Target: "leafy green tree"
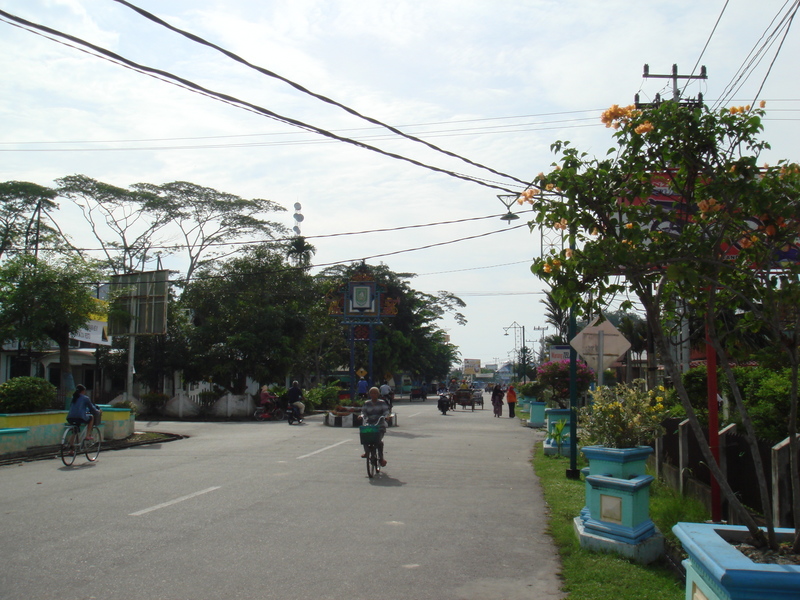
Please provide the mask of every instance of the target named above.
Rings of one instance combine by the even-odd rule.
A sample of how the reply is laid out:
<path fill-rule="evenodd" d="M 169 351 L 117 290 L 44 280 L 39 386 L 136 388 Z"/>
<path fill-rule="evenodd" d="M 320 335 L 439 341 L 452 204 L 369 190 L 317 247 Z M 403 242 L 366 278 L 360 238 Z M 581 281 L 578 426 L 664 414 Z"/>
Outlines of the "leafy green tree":
<path fill-rule="evenodd" d="M 266 220 L 260 215 L 286 210 L 273 201 L 262 199 L 245 199 L 238 196 L 188 182 L 177 181 L 160 185 L 141 183 L 133 185 L 132 189 L 151 198 L 145 206 L 156 214 L 161 215 L 172 225 L 179 229 L 188 260 L 185 282 L 190 282 L 197 269 L 218 260 L 237 254 L 241 246 L 230 246 L 233 242 L 249 236 L 259 235 L 271 238 L 277 233 L 283 233 L 286 227 L 276 222 Z"/>
<path fill-rule="evenodd" d="M 263 244 L 249 249 L 237 257 L 201 267 L 196 278 L 183 293 L 180 307 L 191 312 L 193 323 L 186 332 L 188 354 L 183 376 L 189 381 L 210 380 L 222 389 L 243 394 L 248 376 L 263 382 L 281 380 L 297 361 L 301 342 L 306 331 L 305 311 L 312 298 L 308 276 L 288 266 L 280 254 Z"/>
<path fill-rule="evenodd" d="M 780 348 L 792 373 L 787 432 L 791 446 L 795 522 L 800 534 L 800 479 L 795 458 L 798 454 L 797 427 L 798 341 L 800 318 L 800 266 L 797 241 L 800 167 L 781 160 L 774 166 L 758 167 L 759 155 L 769 145 L 759 137 L 764 110 L 740 107 L 714 112 L 703 106 L 666 102 L 654 108 L 613 107 L 603 115 L 604 122 L 616 128 L 615 145 L 602 159 L 593 158 L 562 141 L 552 145 L 559 158 L 552 172 L 540 175 L 519 200 L 533 203 L 536 223 L 567 231 L 571 248 L 540 257 L 532 267 L 533 272 L 550 282 L 558 305 L 587 311 L 586 293 L 601 303 L 617 295 L 631 294 L 641 306 L 658 350 L 698 441 L 705 437 L 670 351 L 669 327 L 685 314 L 686 307 L 707 316 L 708 334 L 733 395 L 749 440 L 765 512 L 767 536 L 749 516 L 745 522 L 757 543 L 776 545 L 765 473 L 756 444 L 754 429 L 725 348 L 744 332 L 766 335 L 775 348 Z M 728 502 L 747 515 L 719 469 L 708 446 L 702 446 L 704 458 Z M 723 311 L 732 311 L 739 317 L 731 322 L 718 317 Z M 795 547 L 800 550 L 800 535 L 796 535 Z M 622 309 L 631 309 L 632 302 L 624 302 Z"/>
<path fill-rule="evenodd" d="M 0 265 L 0 330 L 5 340 L 14 339 L 35 346 L 49 338 L 59 345 L 61 377 L 61 393 L 66 394 L 74 389 L 74 383 L 69 352 L 70 335 L 86 325 L 92 313 L 99 311 L 92 297 L 92 286 L 101 278 L 96 269 L 76 257 L 49 261 L 31 256 L 19 256 Z"/>
<path fill-rule="evenodd" d="M 40 247 L 55 248 L 64 243 L 64 239 L 52 215 L 58 206 L 55 201 L 56 194 L 55 190 L 29 182 L 8 181 L 0 183 L 0 258 L 25 254 L 37 255 Z"/>

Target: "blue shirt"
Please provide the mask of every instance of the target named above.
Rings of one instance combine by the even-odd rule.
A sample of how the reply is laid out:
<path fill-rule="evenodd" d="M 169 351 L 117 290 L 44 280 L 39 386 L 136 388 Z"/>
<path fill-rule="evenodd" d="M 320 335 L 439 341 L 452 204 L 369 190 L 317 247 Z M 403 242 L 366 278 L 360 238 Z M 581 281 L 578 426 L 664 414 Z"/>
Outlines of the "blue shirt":
<path fill-rule="evenodd" d="M 98 414 L 99 410 L 86 395 L 81 394 L 77 398 L 73 399 L 66 419 L 86 419 L 90 413 L 94 415 Z"/>
<path fill-rule="evenodd" d="M 367 381 L 363 379 L 362 379 L 358 381 L 357 386 L 357 393 L 362 394 L 367 393 L 368 387 Z"/>

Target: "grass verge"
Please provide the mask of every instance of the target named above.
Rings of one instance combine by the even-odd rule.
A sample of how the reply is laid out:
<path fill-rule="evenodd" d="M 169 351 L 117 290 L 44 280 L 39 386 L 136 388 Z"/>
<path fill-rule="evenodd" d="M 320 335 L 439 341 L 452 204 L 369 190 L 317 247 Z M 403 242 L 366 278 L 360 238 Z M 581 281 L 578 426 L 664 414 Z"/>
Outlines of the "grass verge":
<path fill-rule="evenodd" d="M 592 552 L 581 548 L 573 526 L 573 520 L 585 505 L 585 484 L 583 480 L 570 480 L 564 476 L 570 462 L 566 457 L 544 456 L 541 443 L 537 443 L 534 452 L 533 466 L 542 486 L 545 498 L 550 510 L 548 531 L 553 538 L 561 556 L 563 588 L 569 595 L 570 600 L 639 600 L 643 598 L 650 600 L 678 600 L 684 597 L 684 585 L 666 565 L 659 562 L 645 566 L 636 564 L 616 554 Z M 656 485 L 651 493 L 651 517 L 665 537 L 671 534 L 671 527 L 678 521 L 705 520 L 704 511 L 697 503 L 682 498 L 665 486 Z"/>

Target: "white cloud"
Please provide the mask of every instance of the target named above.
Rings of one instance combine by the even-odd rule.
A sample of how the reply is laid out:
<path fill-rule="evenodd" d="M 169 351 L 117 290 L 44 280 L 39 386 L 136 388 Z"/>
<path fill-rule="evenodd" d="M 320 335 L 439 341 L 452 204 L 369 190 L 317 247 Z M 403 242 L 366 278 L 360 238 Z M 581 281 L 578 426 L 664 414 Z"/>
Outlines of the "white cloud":
<path fill-rule="evenodd" d="M 398 0 L 392 3 L 337 0 L 250 1 L 246 0 L 137 0 L 140 6 L 249 60 L 374 117 L 419 132 L 444 129 L 442 125 L 412 128 L 411 124 L 450 122 L 453 129 L 519 124 L 505 132 L 430 137 L 431 142 L 526 181 L 554 161 L 548 147 L 555 139 L 570 139 L 580 148 L 600 155 L 613 144 L 609 130 L 572 119 L 598 116 L 592 112 L 503 120 L 496 118 L 601 109 L 613 103 L 629 104 L 638 90 L 645 101 L 664 88 L 665 80 L 642 81 L 642 65 L 649 62 L 652 73 L 668 73 L 675 62 L 684 74 L 692 69 L 724 3 L 656 0 L 650 2 L 515 0 L 501 2 Z M 191 93 L 1 23 L 0 151 L 0 180 L 18 179 L 50 184 L 58 177 L 79 172 L 118 185 L 186 180 L 247 197 L 267 197 L 288 207 L 300 200 L 305 216 L 303 234 L 312 235 L 432 222 L 502 213 L 498 192 L 342 144 L 327 143 L 273 121 Z M 296 119 L 353 136 L 375 134 L 366 123 L 252 71 L 147 20 L 120 5 L 98 0 L 6 0 L 2 9 L 86 39 L 148 65 L 166 70 Z M 421 273 L 413 285 L 425 291 L 486 292 L 536 292 L 542 289 L 525 264 L 478 268 L 527 260 L 538 253 L 539 237 L 523 229 L 383 259 L 394 270 Z M 514 321 L 531 327 L 544 324 L 539 295 L 466 296 L 468 327 L 446 324 L 466 358 L 503 359 L 512 348 L 502 329 Z M 709 81 L 689 85 L 688 95 L 703 91 L 709 100 L 720 94 L 783 1 L 765 0 L 756 8 L 743 0 L 731 0 L 701 63 L 708 66 Z M 503 221 L 492 220 L 365 236 L 314 239 L 319 263 L 358 258 L 508 228 Z M 798 89 L 792 61 L 800 52 L 797 35 L 789 36 L 764 90 L 769 108 L 798 110 Z M 406 141 L 374 140 L 380 147 L 432 164 L 493 181 L 512 182 Z M 38 142 L 83 140 L 157 140 L 105 145 L 109 147 L 184 147 L 179 149 L 89 152 L 30 152 Z M 766 121 L 766 134 L 777 155 L 797 159 L 797 121 Z M 737 97 L 753 96 L 766 71 L 767 59 Z M 797 112 L 774 112 L 775 117 L 796 118 Z M 496 119 L 472 123 L 456 123 L 469 119 Z M 566 121 L 548 126 L 546 120 Z"/>

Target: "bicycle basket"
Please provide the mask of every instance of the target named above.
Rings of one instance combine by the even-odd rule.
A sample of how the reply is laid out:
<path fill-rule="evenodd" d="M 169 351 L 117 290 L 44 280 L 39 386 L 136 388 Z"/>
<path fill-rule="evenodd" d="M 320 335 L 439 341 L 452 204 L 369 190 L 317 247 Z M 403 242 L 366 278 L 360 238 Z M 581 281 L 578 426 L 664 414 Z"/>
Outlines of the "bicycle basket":
<path fill-rule="evenodd" d="M 379 440 L 381 428 L 377 425 L 364 425 L 360 427 L 360 441 L 362 445 L 377 443 Z"/>

